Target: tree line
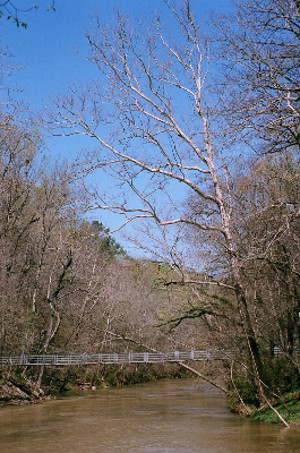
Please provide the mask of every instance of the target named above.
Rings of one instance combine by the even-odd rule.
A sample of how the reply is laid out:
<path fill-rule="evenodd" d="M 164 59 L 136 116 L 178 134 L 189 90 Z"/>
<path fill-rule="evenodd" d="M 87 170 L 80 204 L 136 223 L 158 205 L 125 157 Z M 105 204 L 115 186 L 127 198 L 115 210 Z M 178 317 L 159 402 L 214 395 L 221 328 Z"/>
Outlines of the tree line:
<path fill-rule="evenodd" d="M 113 238 L 100 221 L 89 221 L 85 219 L 81 193 L 74 183 L 74 176 L 65 161 L 51 165 L 41 153 L 41 142 L 39 133 L 22 125 L 16 116 L 6 113 L 1 117 L 1 228 L 0 232 L 1 256 L 0 284 L 1 288 L 1 338 L 0 345 L 1 355 L 18 354 L 34 354 L 68 352 L 109 352 L 135 349 L 143 344 L 160 349 L 166 349 L 166 336 L 154 328 L 157 306 L 167 297 L 155 290 L 155 281 L 159 272 L 157 264 L 150 262 L 139 262 L 129 257 L 124 250 Z M 41 387 L 45 369 L 41 368 L 37 377 L 31 376 L 33 370 L 27 370 L 28 376 L 35 377 L 37 389 Z"/>

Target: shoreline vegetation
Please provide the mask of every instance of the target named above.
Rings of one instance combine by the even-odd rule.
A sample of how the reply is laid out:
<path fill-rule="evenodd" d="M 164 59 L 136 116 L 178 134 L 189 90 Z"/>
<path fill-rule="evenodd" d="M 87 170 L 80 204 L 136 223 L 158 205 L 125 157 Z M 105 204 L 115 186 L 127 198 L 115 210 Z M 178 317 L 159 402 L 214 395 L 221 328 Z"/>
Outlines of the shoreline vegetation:
<path fill-rule="evenodd" d="M 234 403 L 231 401 L 232 395 L 231 393 L 227 399 L 228 406 L 232 411 L 237 413 L 243 417 L 246 417 L 254 421 L 262 422 L 268 424 L 275 424 L 280 425 L 282 422 L 275 411 L 277 411 L 280 415 L 290 427 L 295 427 L 300 428 L 300 391 L 294 391 L 282 395 L 278 398 L 272 401 L 272 409 L 266 405 L 259 408 L 249 405 L 246 406 L 241 404 L 236 401 Z"/>
<path fill-rule="evenodd" d="M 11 405 L 32 404 L 42 402 L 58 395 L 72 391 L 79 391 L 92 390 L 110 387 L 117 387 L 173 378 L 173 379 L 186 377 L 187 373 L 178 366 L 162 365 L 140 365 L 133 369 L 133 365 L 115 367 L 117 366 L 96 367 L 67 367 L 63 370 L 54 368 L 49 371 L 44 373 L 44 382 L 42 387 L 38 389 L 33 379 L 27 379 L 19 368 L 13 372 L 8 369 L 3 369 L 0 373 L 0 408 L 6 406 Z"/>
<path fill-rule="evenodd" d="M 273 403 L 275 409 L 280 412 L 281 416 L 286 420 L 290 427 L 295 427 L 300 428 L 300 391 L 288 393 L 281 396 L 279 400 L 278 400 Z M 270 424 L 279 424 L 280 421 L 274 412 L 269 408 L 260 408 L 251 414 L 250 417 L 253 420 L 259 421 Z"/>

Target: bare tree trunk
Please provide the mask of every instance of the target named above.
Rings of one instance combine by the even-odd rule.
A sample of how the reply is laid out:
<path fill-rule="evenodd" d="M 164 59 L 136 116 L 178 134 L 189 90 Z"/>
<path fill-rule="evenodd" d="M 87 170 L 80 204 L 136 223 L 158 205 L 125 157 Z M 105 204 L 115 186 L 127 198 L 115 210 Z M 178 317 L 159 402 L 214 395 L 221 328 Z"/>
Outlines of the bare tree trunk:
<path fill-rule="evenodd" d="M 220 385 L 206 376 L 201 373 L 197 370 L 191 367 L 183 362 L 179 361 L 178 364 L 189 371 L 202 379 L 215 387 L 224 393 L 228 393 L 229 392 Z"/>
<path fill-rule="evenodd" d="M 47 353 L 50 343 L 55 336 L 59 328 L 61 320 L 60 315 L 55 306 L 54 300 L 55 302 L 63 288 L 63 281 L 66 273 L 68 269 L 72 263 L 72 257 L 70 256 L 67 261 L 65 265 L 63 265 L 63 269 L 60 275 L 55 289 L 52 293 L 52 296 L 50 296 L 51 286 L 52 280 L 52 276 L 50 276 L 49 284 L 48 289 L 48 302 L 50 310 L 50 316 L 49 325 L 45 340 L 43 346 L 43 352 Z M 40 369 L 39 375 L 36 384 L 37 388 L 41 388 L 42 380 L 45 368 L 43 364 Z M 56 322 L 54 323 L 55 318 Z"/>

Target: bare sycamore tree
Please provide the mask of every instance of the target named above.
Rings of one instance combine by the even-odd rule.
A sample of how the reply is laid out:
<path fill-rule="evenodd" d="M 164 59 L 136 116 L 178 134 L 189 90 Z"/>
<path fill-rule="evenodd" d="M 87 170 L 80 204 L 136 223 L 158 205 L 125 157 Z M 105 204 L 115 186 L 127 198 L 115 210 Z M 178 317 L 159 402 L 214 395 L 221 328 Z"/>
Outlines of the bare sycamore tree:
<path fill-rule="evenodd" d="M 88 155 L 84 164 L 84 175 L 94 172 L 100 176 L 108 173 L 116 179 L 115 191 L 108 194 L 93 191 L 97 207 L 121 214 L 125 217 L 124 225 L 136 219 L 144 219 L 160 227 L 164 236 L 167 227 L 173 228 L 173 237 L 177 237 L 185 226 L 193 226 L 203 234 L 203 242 L 195 245 L 200 251 L 206 248 L 205 241 L 213 239 L 222 244 L 228 267 L 228 278 L 226 282 L 217 277 L 193 282 L 206 287 L 226 289 L 235 301 L 244 334 L 244 343 L 248 350 L 260 402 L 266 402 L 261 380 L 262 365 L 258 343 L 252 321 L 234 233 L 233 205 L 230 193 L 230 182 L 226 162 L 231 151 L 222 140 L 221 131 L 214 113 L 218 98 L 209 69 L 212 64 L 210 44 L 203 36 L 191 8 L 189 0 L 177 4 L 166 1 L 168 25 L 164 25 L 158 16 L 154 17 L 150 26 L 131 27 L 128 19 L 117 12 L 114 25 L 105 25 L 97 18 L 94 33 L 85 33 L 91 50 L 87 60 L 99 69 L 99 79 L 85 88 L 75 87 L 58 104 L 58 113 L 52 126 L 58 134 L 71 135 L 76 134 L 89 136 L 94 144 L 94 151 Z M 197 200 L 196 210 L 188 210 L 178 196 L 183 193 Z M 182 271 L 182 284 L 187 280 Z"/>

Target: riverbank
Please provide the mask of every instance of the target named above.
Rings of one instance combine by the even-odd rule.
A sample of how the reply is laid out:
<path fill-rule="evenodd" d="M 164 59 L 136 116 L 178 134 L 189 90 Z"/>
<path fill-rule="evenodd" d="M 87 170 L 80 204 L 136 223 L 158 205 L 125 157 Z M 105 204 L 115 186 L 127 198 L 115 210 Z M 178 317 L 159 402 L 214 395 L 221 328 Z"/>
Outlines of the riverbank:
<path fill-rule="evenodd" d="M 12 369 L 9 368 L 0 370 L 0 407 L 11 405 L 18 405 L 42 402 L 43 401 L 71 391 L 82 391 L 92 389 L 92 390 L 108 387 L 119 387 L 167 379 L 181 378 L 187 376 L 186 371 L 175 365 L 163 364 L 146 365 L 96 366 L 84 367 L 78 366 L 59 368 L 47 368 L 44 373 L 42 387 L 37 389 L 36 384 L 36 378 L 35 374 L 36 370 L 32 370 L 32 375 L 27 377 L 24 376 L 21 369 Z"/>
<path fill-rule="evenodd" d="M 13 372 L 8 371 L 10 370 L 1 370 L 0 379 L 0 407 L 11 405 L 18 405 L 34 403 L 47 399 L 49 399 L 50 395 L 45 395 L 45 392 L 41 389 L 37 389 L 33 381 L 24 377 L 21 373 Z"/>
<path fill-rule="evenodd" d="M 274 403 L 274 407 L 280 414 L 289 425 L 300 428 L 300 390 L 295 392 L 289 393 L 282 396 L 279 401 Z M 277 424 L 281 423 L 281 422 L 274 412 L 269 408 L 266 408 L 255 411 L 250 416 L 251 420 L 261 421 L 265 423 L 272 424 Z"/>

